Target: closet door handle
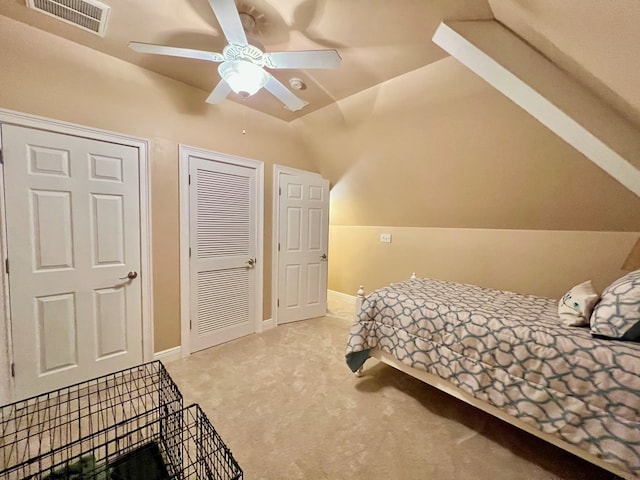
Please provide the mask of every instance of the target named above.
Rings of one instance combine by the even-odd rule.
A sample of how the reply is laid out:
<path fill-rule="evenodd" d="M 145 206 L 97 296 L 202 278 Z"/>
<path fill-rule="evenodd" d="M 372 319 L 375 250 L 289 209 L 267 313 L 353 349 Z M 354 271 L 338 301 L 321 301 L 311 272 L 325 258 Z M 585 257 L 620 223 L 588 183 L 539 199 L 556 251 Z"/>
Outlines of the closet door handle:
<path fill-rule="evenodd" d="M 127 276 L 118 278 L 120 279 L 127 280 L 125 279 L 132 280 L 138 277 L 138 273 L 134 271 L 129 271 L 131 272 L 128 272 Z"/>
<path fill-rule="evenodd" d="M 321 256 L 322 261 L 323 260 L 327 260 L 327 255 L 323 253 Z"/>

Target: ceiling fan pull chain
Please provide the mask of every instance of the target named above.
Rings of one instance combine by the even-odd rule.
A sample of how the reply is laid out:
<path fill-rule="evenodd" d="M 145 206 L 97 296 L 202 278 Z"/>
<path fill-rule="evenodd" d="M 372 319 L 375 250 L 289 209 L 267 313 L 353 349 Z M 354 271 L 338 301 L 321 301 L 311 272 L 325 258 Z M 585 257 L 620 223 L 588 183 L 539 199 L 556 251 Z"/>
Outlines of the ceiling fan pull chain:
<path fill-rule="evenodd" d="M 246 99 L 243 99 L 243 123 L 242 134 L 245 135 L 246 133 Z"/>

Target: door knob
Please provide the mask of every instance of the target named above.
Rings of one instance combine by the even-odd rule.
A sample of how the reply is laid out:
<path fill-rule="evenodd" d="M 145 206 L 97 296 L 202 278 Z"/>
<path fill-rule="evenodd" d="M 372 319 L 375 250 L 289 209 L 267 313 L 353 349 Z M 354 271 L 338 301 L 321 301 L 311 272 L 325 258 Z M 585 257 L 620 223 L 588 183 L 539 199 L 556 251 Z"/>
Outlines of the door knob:
<path fill-rule="evenodd" d="M 129 271 L 131 272 L 128 272 L 127 276 L 118 278 L 121 279 L 125 279 L 132 280 L 138 277 L 138 273 L 134 271 Z"/>
<path fill-rule="evenodd" d="M 247 268 L 250 269 L 254 268 L 255 262 L 256 264 L 256 259 L 251 258 L 245 263 L 247 264 Z"/>
<path fill-rule="evenodd" d="M 322 261 L 323 260 L 327 260 L 327 255 L 323 253 L 321 256 Z"/>

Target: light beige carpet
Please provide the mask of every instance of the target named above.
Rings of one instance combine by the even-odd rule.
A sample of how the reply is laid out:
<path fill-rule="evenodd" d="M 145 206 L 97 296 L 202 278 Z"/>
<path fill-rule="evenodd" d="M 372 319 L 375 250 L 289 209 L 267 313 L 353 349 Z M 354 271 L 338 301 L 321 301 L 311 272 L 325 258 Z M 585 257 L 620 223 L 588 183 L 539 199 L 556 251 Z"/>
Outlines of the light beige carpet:
<path fill-rule="evenodd" d="M 339 307 L 331 311 L 346 318 L 331 316 L 284 325 L 260 334 L 248 336 L 195 354 L 188 358 L 168 364 L 167 368 L 183 393 L 186 404 L 194 402 L 200 404 L 244 470 L 246 479 L 426 479 L 433 480 L 464 479 L 576 479 L 595 480 L 616 478 L 610 474 L 446 395 L 400 372 L 370 359 L 363 378 L 355 378 L 344 362 L 344 352 L 349 326 L 350 310 Z"/>

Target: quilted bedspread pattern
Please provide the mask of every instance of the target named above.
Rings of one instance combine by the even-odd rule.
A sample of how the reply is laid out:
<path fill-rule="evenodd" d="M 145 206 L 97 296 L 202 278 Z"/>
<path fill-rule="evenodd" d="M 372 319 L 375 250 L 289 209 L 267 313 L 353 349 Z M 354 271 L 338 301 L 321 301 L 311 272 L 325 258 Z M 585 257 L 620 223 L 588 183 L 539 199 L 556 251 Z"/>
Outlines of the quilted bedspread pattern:
<path fill-rule="evenodd" d="M 500 408 L 507 413 L 640 477 L 640 344 L 593 338 L 587 328 L 563 327 L 558 317 L 556 300 L 431 279 L 415 279 L 377 290 L 366 298 L 350 333 L 347 348 L 347 363 L 354 372 L 366 361 L 368 350 L 376 348 L 391 354 L 406 365 L 438 375 L 479 399 Z"/>

